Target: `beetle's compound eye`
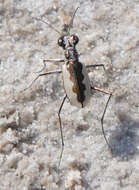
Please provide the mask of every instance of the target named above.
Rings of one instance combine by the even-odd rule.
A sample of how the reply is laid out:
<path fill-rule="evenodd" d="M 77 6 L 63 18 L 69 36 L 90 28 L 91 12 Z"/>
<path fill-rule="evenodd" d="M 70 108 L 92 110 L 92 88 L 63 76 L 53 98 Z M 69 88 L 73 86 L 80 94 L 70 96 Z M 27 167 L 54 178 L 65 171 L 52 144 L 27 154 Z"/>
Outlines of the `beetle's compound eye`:
<path fill-rule="evenodd" d="M 70 36 L 72 37 L 73 44 L 76 45 L 79 41 L 79 40 L 78 36 L 74 35 Z"/>
<path fill-rule="evenodd" d="M 64 36 L 63 36 L 59 38 L 58 41 L 58 45 L 64 48 L 65 49 Z"/>

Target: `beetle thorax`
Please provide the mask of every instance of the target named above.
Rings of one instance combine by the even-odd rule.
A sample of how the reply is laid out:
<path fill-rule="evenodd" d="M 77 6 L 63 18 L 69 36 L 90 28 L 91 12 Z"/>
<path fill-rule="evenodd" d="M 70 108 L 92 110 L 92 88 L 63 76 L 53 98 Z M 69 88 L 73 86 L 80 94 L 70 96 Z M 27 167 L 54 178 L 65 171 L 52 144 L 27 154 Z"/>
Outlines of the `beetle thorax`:
<path fill-rule="evenodd" d="M 74 48 L 76 47 L 68 47 L 65 51 L 65 58 L 69 61 L 78 62 L 78 53 L 76 49 Z"/>

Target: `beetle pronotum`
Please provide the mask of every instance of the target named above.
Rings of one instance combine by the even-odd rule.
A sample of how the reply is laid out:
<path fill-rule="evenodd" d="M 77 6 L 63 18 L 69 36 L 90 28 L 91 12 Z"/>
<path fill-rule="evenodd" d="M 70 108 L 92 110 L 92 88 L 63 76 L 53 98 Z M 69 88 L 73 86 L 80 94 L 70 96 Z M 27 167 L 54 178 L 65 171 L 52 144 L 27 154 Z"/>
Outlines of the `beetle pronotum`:
<path fill-rule="evenodd" d="M 51 74 L 62 73 L 63 75 L 63 79 L 65 91 L 65 95 L 60 106 L 58 113 L 61 137 L 61 142 L 62 146 L 59 161 L 58 168 L 59 168 L 61 161 L 63 153 L 64 147 L 64 142 L 62 128 L 61 116 L 60 116 L 62 108 L 66 99 L 68 98 L 70 102 L 70 104 L 80 108 L 84 108 L 87 104 L 89 101 L 92 94 L 92 91 L 98 91 L 109 95 L 109 97 L 106 104 L 102 115 L 101 122 L 102 130 L 104 138 L 109 148 L 112 149 L 111 145 L 109 144 L 104 131 L 103 122 L 107 107 L 109 102 L 112 95 L 111 93 L 95 87 L 92 87 L 89 78 L 86 68 L 95 67 L 100 67 L 98 66 L 105 68 L 103 64 L 89 65 L 86 66 L 80 62 L 79 61 L 79 57 L 78 53 L 76 49 L 76 46 L 79 41 L 79 38 L 74 34 L 70 34 L 70 29 L 72 28 L 74 17 L 76 12 L 79 7 L 78 7 L 75 11 L 71 19 L 69 24 L 64 24 L 62 31 L 61 33 L 50 24 L 49 23 L 38 18 L 34 18 L 46 24 L 60 35 L 60 37 L 58 40 L 58 45 L 63 48 L 63 49 L 65 53 L 65 59 L 49 59 L 43 60 L 44 66 L 46 62 L 51 62 L 56 64 L 59 63 L 64 63 L 62 67 L 62 70 L 56 70 L 43 73 L 39 74 L 25 90 L 29 88 L 39 77 Z"/>

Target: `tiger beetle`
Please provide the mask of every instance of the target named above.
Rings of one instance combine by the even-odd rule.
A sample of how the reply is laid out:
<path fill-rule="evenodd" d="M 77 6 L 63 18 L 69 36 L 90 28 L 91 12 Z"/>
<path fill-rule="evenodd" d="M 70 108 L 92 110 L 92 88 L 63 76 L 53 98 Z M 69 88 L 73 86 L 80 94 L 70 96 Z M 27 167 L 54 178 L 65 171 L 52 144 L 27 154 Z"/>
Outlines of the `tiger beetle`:
<path fill-rule="evenodd" d="M 101 122 L 102 132 L 105 140 L 109 148 L 112 150 L 112 148 L 107 139 L 105 133 L 103 125 L 103 122 L 107 107 L 109 102 L 112 95 L 113 94 L 109 92 L 99 88 L 92 86 L 91 85 L 88 74 L 87 69 L 87 68 L 96 67 L 103 67 L 105 71 L 105 68 L 103 64 L 87 65 L 86 67 L 84 64 L 79 61 L 79 55 L 76 49 L 76 45 L 78 44 L 79 40 L 78 36 L 74 34 L 70 34 L 70 29 L 72 28 L 75 15 L 79 7 L 77 7 L 73 14 L 69 23 L 70 24 L 64 24 L 61 32 L 59 31 L 49 23 L 45 21 L 41 20 L 43 19 L 33 17 L 33 19 L 39 20 L 40 21 L 46 24 L 52 29 L 60 35 L 59 39 L 58 40 L 58 45 L 63 48 L 65 57 L 64 59 L 49 59 L 43 60 L 44 67 L 47 62 L 50 62 L 54 64 L 63 63 L 62 67 L 63 68 L 59 70 L 55 70 L 39 74 L 25 90 L 32 86 L 32 85 L 39 77 L 52 74 L 62 73 L 63 77 L 64 86 L 65 92 L 65 96 L 64 96 L 59 109 L 58 114 L 59 122 L 61 137 L 61 149 L 59 161 L 58 165 L 58 169 L 59 169 L 61 162 L 63 154 L 64 146 L 64 141 L 62 127 L 61 117 L 61 113 L 65 100 L 68 99 L 71 105 L 81 108 L 84 108 L 88 103 L 93 93 L 93 91 L 98 91 L 102 93 L 110 95 L 107 101 L 101 118 Z"/>

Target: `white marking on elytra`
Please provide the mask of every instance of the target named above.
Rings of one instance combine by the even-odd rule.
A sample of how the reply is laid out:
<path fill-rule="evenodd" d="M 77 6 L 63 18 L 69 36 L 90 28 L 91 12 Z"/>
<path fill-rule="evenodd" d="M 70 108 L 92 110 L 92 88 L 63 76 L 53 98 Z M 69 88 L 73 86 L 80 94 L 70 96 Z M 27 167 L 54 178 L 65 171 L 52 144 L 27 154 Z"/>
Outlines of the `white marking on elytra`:
<path fill-rule="evenodd" d="M 69 98 L 70 104 L 75 106 L 77 107 L 81 107 L 81 106 L 80 102 L 77 101 L 77 95 L 78 94 L 74 93 L 72 87 L 73 89 L 73 83 L 70 79 L 70 74 L 68 70 L 67 71 L 67 67 L 65 63 L 62 67 L 63 81 L 65 90 L 68 98 Z"/>
<path fill-rule="evenodd" d="M 88 74 L 86 68 L 97 67 L 101 67 L 105 68 L 103 64 L 89 65 L 85 66 L 85 65 L 79 62 L 79 58 L 78 53 L 76 49 L 76 46 L 79 40 L 77 36 L 73 34 L 71 36 L 70 33 L 70 29 L 72 28 L 74 17 L 76 12 L 79 7 L 78 7 L 73 14 L 73 15 L 69 24 L 64 24 L 62 31 L 63 32 L 60 32 L 47 22 L 42 20 L 39 18 L 34 18 L 46 24 L 56 32 L 60 34 L 60 38 L 58 40 L 58 45 L 62 47 L 65 53 L 65 59 L 47 59 L 43 61 L 44 65 L 48 62 L 55 63 L 53 64 L 64 63 L 61 70 L 56 70 L 43 73 L 39 74 L 25 90 L 32 86 L 32 85 L 39 77 L 51 74 L 63 73 L 63 81 L 66 94 L 65 95 L 60 106 L 58 113 L 59 122 L 60 126 L 61 140 L 62 147 L 59 160 L 58 169 L 59 169 L 62 158 L 64 147 L 64 143 L 62 127 L 61 116 L 60 116 L 62 108 L 66 99 L 68 98 L 70 102 L 71 105 L 81 108 L 85 107 L 88 103 L 93 92 L 94 91 L 103 92 L 101 93 L 107 94 L 109 95 L 101 120 L 102 131 L 106 142 L 109 148 L 112 150 L 112 148 L 107 139 L 105 133 L 103 125 L 103 122 L 107 107 L 109 102 L 112 95 L 112 94 L 108 92 L 98 88 L 94 87 L 91 86 Z"/>
<path fill-rule="evenodd" d="M 83 84 L 85 84 L 86 88 L 84 92 L 85 98 L 84 102 L 83 103 L 83 107 L 84 107 L 89 103 L 92 93 L 91 88 L 90 81 L 87 70 L 84 64 L 82 64 L 83 68 L 82 73 L 84 77 Z"/>

